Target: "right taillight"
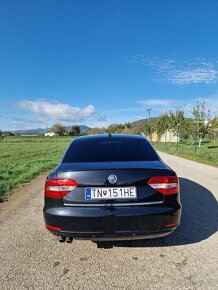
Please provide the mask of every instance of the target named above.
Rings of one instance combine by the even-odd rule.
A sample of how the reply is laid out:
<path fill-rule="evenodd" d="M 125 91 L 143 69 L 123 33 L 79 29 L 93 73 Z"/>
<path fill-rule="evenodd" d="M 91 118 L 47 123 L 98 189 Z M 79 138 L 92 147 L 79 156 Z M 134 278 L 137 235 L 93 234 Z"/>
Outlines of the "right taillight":
<path fill-rule="evenodd" d="M 178 177 L 176 176 L 157 176 L 155 177 L 151 177 L 148 181 L 148 185 L 150 186 L 159 192 L 164 195 L 168 195 L 175 194 L 179 192 L 179 184 Z"/>
<path fill-rule="evenodd" d="M 66 179 L 55 178 L 51 179 L 47 179 L 45 185 L 45 192 L 44 190 L 45 196 L 55 198 L 61 198 L 76 188 L 78 184 L 77 183 L 76 181 L 71 179 Z"/>

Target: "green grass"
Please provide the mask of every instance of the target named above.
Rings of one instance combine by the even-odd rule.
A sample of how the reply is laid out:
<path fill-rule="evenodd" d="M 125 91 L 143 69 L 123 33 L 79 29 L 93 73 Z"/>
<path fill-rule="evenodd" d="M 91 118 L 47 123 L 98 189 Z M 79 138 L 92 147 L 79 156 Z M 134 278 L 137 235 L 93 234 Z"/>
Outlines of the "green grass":
<path fill-rule="evenodd" d="M 207 148 L 215 145 L 214 142 L 203 142 L 202 146 L 199 149 L 197 143 L 196 150 L 196 154 L 195 151 L 195 145 L 191 146 L 191 145 L 184 142 L 180 142 L 179 145 L 179 150 L 177 153 L 176 148 L 176 144 L 172 143 L 172 144 L 168 143 L 164 144 L 164 143 L 157 142 L 153 143 L 154 148 L 157 150 L 182 157 L 188 159 L 196 161 L 210 165 L 218 167 L 218 147 L 216 148 Z"/>
<path fill-rule="evenodd" d="M 0 143 L 0 199 L 9 191 L 17 185 L 20 184 L 29 182 L 35 176 L 40 173 L 53 168 L 58 164 L 65 150 L 69 143 L 72 139 L 72 137 L 12 137 L 5 137 Z"/>

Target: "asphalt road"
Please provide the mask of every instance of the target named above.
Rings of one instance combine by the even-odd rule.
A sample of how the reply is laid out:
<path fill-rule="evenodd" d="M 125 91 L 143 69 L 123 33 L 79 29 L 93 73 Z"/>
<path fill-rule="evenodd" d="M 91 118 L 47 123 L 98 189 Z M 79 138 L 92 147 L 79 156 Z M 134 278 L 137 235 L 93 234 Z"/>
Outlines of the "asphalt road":
<path fill-rule="evenodd" d="M 217 233 L 218 223 L 218 168 L 212 167 L 161 153 L 161 157 L 179 174 L 181 186 L 181 198 L 183 205 L 183 214 L 181 226 L 171 235 L 163 239 L 122 242 L 115 242 L 112 249 L 98 249 L 95 243 L 88 241 L 76 241 L 71 244 L 61 244 L 45 230 L 42 213 L 43 199 L 43 189 L 45 173 L 29 184 L 17 189 L 8 202 L 0 203 L 0 289 L 145 289 L 218 289 L 218 237 Z"/>

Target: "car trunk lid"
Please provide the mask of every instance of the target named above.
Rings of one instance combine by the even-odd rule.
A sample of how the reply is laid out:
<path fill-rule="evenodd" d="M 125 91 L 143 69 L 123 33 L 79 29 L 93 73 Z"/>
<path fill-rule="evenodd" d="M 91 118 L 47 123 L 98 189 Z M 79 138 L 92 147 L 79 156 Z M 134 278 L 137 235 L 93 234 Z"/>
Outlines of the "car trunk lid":
<path fill-rule="evenodd" d="M 160 203 L 164 201 L 164 196 L 147 184 L 148 181 L 151 177 L 158 176 L 174 175 L 173 171 L 161 161 L 142 161 L 138 162 L 99 162 L 94 164 L 92 163 L 62 163 L 56 170 L 57 177 L 63 179 L 63 178 L 76 180 L 75 181 L 79 184 L 74 190 L 63 197 L 63 201 L 64 205 L 72 206 L 89 205 L 101 205 L 99 204 L 109 205 L 114 204 L 119 205 L 126 203 L 130 204 L 147 203 Z M 108 188 L 110 187 L 122 188 L 131 187 L 135 187 L 137 192 L 137 198 L 131 199 L 126 198 L 125 200 L 121 199 L 112 199 L 108 200 L 103 198 L 99 200 L 86 200 L 86 188 Z M 114 184 L 110 184 L 107 178 L 111 175 L 116 175 L 118 181 Z"/>

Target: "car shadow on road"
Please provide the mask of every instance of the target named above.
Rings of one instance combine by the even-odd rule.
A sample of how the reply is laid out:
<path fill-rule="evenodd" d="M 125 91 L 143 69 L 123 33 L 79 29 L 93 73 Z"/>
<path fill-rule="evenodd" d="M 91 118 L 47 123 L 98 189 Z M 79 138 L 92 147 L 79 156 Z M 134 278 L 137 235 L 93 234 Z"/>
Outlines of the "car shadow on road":
<path fill-rule="evenodd" d="M 113 242 L 113 247 L 162 247 L 182 245 L 191 244 L 199 242 L 208 238 L 215 233 L 218 229 L 218 205 L 217 201 L 212 193 L 206 188 L 197 183 L 185 178 L 180 178 L 181 194 L 181 202 L 183 207 L 182 212 L 181 225 L 177 229 L 177 230 L 170 235 L 163 238 L 145 240 L 123 241 L 119 241 Z"/>

